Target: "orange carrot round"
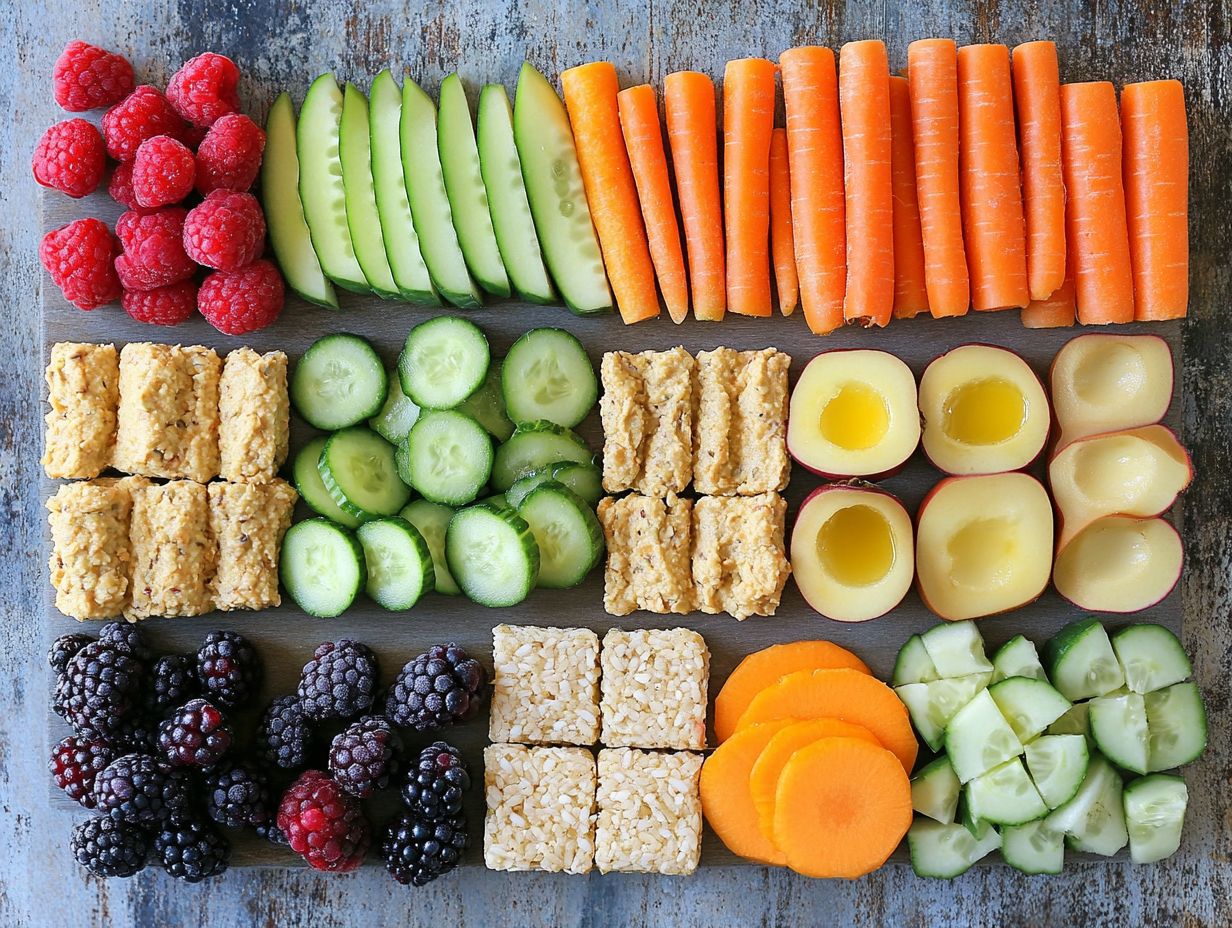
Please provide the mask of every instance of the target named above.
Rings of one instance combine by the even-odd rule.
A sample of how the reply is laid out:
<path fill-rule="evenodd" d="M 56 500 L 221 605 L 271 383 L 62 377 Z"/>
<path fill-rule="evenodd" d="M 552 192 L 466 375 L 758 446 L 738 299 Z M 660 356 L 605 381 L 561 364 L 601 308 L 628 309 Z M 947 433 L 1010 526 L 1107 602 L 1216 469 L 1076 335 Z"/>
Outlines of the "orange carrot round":
<path fill-rule="evenodd" d="M 726 741 L 706 759 L 701 770 L 699 790 L 703 814 L 711 828 L 728 849 L 739 856 L 765 863 L 781 865 L 785 862 L 784 856 L 762 832 L 750 790 L 749 779 L 753 765 L 774 734 L 791 724 L 789 719 L 749 727 Z"/>
<path fill-rule="evenodd" d="M 772 307 L 769 270 L 769 156 L 775 105 L 774 63 L 764 59 L 750 58 L 727 62 L 723 86 L 724 168 L 723 200 L 727 249 L 727 306 L 733 313 L 752 316 L 770 316 Z"/>
<path fill-rule="evenodd" d="M 785 129 L 775 128 L 772 135 L 770 157 L 770 193 L 771 253 L 780 310 L 784 316 L 793 315 L 799 300 L 799 288 L 794 249 L 794 240 L 791 210 L 791 198 L 788 149 Z"/>
<path fill-rule="evenodd" d="M 890 76 L 891 155 L 893 210 L 894 289 L 893 315 L 897 318 L 910 318 L 928 310 L 928 298 L 925 280 L 925 264 L 916 183 L 909 84 L 906 78 Z"/>

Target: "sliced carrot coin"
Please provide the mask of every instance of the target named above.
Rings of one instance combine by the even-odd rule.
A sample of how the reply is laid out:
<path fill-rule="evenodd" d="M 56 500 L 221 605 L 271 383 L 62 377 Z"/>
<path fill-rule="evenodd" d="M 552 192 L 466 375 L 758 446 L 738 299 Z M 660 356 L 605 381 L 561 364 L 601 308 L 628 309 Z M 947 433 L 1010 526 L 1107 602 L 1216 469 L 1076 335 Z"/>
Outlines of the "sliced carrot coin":
<path fill-rule="evenodd" d="M 742 857 L 769 864 L 783 865 L 785 857 L 761 831 L 749 787 L 751 769 L 768 742 L 779 731 L 792 723 L 785 719 L 758 725 L 752 725 L 726 741 L 707 758 L 703 765 L 700 777 L 700 796 L 704 816 L 715 833 L 732 852 Z"/>

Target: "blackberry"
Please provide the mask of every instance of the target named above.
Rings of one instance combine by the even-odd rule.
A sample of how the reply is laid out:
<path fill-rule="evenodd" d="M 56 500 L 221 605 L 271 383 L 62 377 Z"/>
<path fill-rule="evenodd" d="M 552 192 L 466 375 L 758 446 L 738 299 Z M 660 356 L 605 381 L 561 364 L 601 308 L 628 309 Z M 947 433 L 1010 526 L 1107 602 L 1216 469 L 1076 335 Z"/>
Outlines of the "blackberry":
<path fill-rule="evenodd" d="M 113 749 L 103 741 L 86 739 L 71 736 L 62 740 L 53 749 L 48 766 L 55 782 L 69 797 L 87 808 L 93 808 L 95 804 L 93 789 L 97 776 L 115 757 Z"/>
<path fill-rule="evenodd" d="M 101 813 L 117 820 L 149 825 L 159 821 L 177 800 L 182 786 L 169 778 L 167 767 L 152 755 L 126 754 L 113 761 L 97 775 L 93 790 L 96 807 Z"/>
<path fill-rule="evenodd" d="M 392 775 L 396 774 L 403 748 L 401 738 L 387 720 L 380 716 L 368 716 L 354 723 L 334 737 L 330 747 L 328 763 L 329 770 L 334 779 L 344 790 L 361 799 L 369 798 L 378 790 L 388 787 Z"/>
<path fill-rule="evenodd" d="M 197 656 L 197 672 L 202 694 L 223 708 L 236 708 L 247 702 L 259 687 L 263 674 L 263 667 L 257 651 L 242 635 L 227 631 L 215 631 L 208 634 Z"/>
<path fill-rule="evenodd" d="M 74 828 L 70 843 L 71 851 L 77 862 L 96 875 L 103 877 L 130 877 L 145 867 L 149 847 L 149 837 L 143 829 L 135 824 L 104 817 L 94 817 L 81 822 Z"/>
<path fill-rule="evenodd" d="M 313 736 L 311 727 L 299 696 L 282 696 L 274 699 L 268 704 L 259 721 L 255 736 L 256 750 L 261 758 L 272 765 L 287 770 L 302 768 L 307 764 Z"/>
<path fill-rule="evenodd" d="M 402 799 L 410 811 L 423 820 L 434 821 L 455 817 L 461 813 L 463 795 L 470 785 L 469 770 L 458 749 L 440 740 L 420 751 L 415 767 L 410 770 L 401 791 Z"/>
<path fill-rule="evenodd" d="M 71 658 L 87 645 L 95 640 L 91 636 L 79 633 L 73 633 L 61 636 L 52 643 L 48 653 L 48 662 L 58 677 L 63 675 Z"/>
<path fill-rule="evenodd" d="M 119 753 L 134 753 L 155 755 L 159 753 L 158 742 L 159 718 L 144 712 L 136 710 L 121 722 L 112 742 Z"/>
<path fill-rule="evenodd" d="M 455 644 L 434 646 L 405 665 L 398 675 L 387 696 L 386 715 L 398 725 L 412 727 L 419 731 L 433 730 L 468 719 L 478 710 L 487 676 L 484 667 Z"/>
<path fill-rule="evenodd" d="M 374 702 L 379 671 L 376 656 L 366 645 L 352 640 L 341 640 L 334 642 L 325 642 L 317 647 L 312 658 L 302 669 L 298 690 L 305 714 L 314 721 L 349 718 L 368 710 Z"/>
<path fill-rule="evenodd" d="M 151 667 L 143 701 L 145 708 L 154 713 L 163 714 L 175 707 L 182 705 L 198 694 L 199 690 L 195 661 L 186 655 L 174 654 L 159 657 Z"/>
<path fill-rule="evenodd" d="M 231 848 L 230 843 L 212 824 L 193 817 L 176 815 L 171 817 L 155 836 L 153 846 L 156 855 L 169 875 L 189 883 L 196 883 L 225 872 L 228 867 Z"/>
<path fill-rule="evenodd" d="M 434 822 L 425 821 L 413 815 L 404 815 L 387 826 L 382 836 L 381 851 L 388 871 L 399 883 L 423 886 L 456 867 L 460 861 L 468 842 L 466 820 L 461 815 Z"/>
<path fill-rule="evenodd" d="M 302 856 L 314 869 L 331 872 L 351 872 L 360 866 L 371 842 L 371 827 L 364 816 L 359 800 L 349 795 L 322 770 L 308 770 L 303 773 L 282 796 L 277 813 L 277 827 L 286 835 L 291 848 Z"/>
<path fill-rule="evenodd" d="M 111 646 L 100 640 L 87 645 L 71 658 L 57 685 L 54 702 L 57 713 L 63 716 L 83 737 L 107 739 L 115 737 L 125 716 L 131 711 L 138 700 L 144 674 L 144 665 L 130 653 Z"/>
<path fill-rule="evenodd" d="M 228 827 L 257 827 L 265 825 L 273 820 L 266 776 L 255 765 L 240 763 L 228 763 L 206 772 L 206 810 L 211 819 Z"/>
<path fill-rule="evenodd" d="M 205 699 L 198 698 L 190 701 L 177 710 L 161 724 L 158 737 L 158 747 L 172 766 L 192 766 L 207 767 L 216 764 L 230 749 L 233 739 L 233 732 L 221 710 Z"/>
<path fill-rule="evenodd" d="M 148 662 L 152 656 L 146 643 L 143 635 L 137 625 L 122 621 L 116 621 L 105 624 L 100 630 L 98 640 L 120 650 L 124 650 L 143 662 Z"/>
<path fill-rule="evenodd" d="M 287 837 L 273 820 L 264 824 L 256 826 L 255 830 L 258 836 L 276 846 L 283 847 L 289 847 L 289 841 Z"/>

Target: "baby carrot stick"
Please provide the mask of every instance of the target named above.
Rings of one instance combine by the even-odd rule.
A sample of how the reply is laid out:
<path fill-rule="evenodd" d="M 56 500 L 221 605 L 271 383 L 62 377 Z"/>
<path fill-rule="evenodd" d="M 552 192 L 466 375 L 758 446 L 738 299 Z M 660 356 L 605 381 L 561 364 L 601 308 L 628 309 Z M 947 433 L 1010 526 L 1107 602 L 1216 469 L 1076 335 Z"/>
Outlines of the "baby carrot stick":
<path fill-rule="evenodd" d="M 1043 300 L 1033 300 L 1021 311 L 1021 322 L 1025 328 L 1045 328 L 1074 326 L 1076 319 L 1076 306 L 1074 282 L 1072 274 L 1072 253 L 1067 263 L 1067 273 L 1060 287 Z"/>
<path fill-rule="evenodd" d="M 723 225 L 718 169 L 716 100 L 713 82 L 706 74 L 684 71 L 667 75 L 664 86 L 666 118 L 681 215 L 685 236 L 694 314 L 698 320 L 717 321 L 723 319 L 726 303 L 726 282 Z"/>
<path fill-rule="evenodd" d="M 1142 322 L 1185 317 L 1188 299 L 1188 138 L 1183 87 L 1175 79 L 1125 85 L 1121 94 L 1121 118 L 1124 141 L 1124 180 L 1135 298 L 1135 320 Z"/>
<path fill-rule="evenodd" d="M 959 174 L 959 150 L 960 144 L 956 43 L 948 39 L 926 39 L 913 42 L 908 46 L 908 78 L 910 86 L 917 193 L 925 260 L 925 277 L 930 311 L 933 317 L 959 316 L 967 313 L 970 301 L 970 289 L 961 218 Z"/>
<path fill-rule="evenodd" d="M 1122 140 L 1115 88 L 1108 81 L 1061 85 L 1063 173 L 1067 193 L 1066 226 L 1068 247 L 1073 250 L 1074 278 L 1078 321 L 1084 325 L 1128 322 L 1134 319 L 1134 291 L 1122 174 Z"/>
<path fill-rule="evenodd" d="M 928 298 L 925 281 L 925 262 L 917 197 L 909 83 L 905 77 L 889 76 L 891 135 L 892 145 L 891 156 L 893 207 L 894 294 L 893 315 L 897 318 L 909 318 L 928 311 Z"/>
<path fill-rule="evenodd" d="M 846 270 L 846 244 L 842 138 L 840 124 L 837 76 L 833 52 L 826 47 L 806 46 L 784 51 L 779 58 L 785 107 L 790 176 L 797 180 L 791 185 L 793 230 L 802 309 L 811 332 L 825 334 L 842 325 Z"/>
<path fill-rule="evenodd" d="M 657 97 L 653 88 L 646 84 L 622 90 L 617 96 L 621 125 L 638 193 L 652 259 L 662 294 L 672 320 L 676 323 L 683 321 L 688 311 L 688 289 L 683 254 L 658 113 Z"/>
<path fill-rule="evenodd" d="M 1047 41 L 1035 41 L 1015 46 L 1012 56 L 1012 72 L 1022 163 L 1022 183 L 1026 228 L 1028 285 L 1032 301 L 1043 301 L 1063 284 L 1066 274 L 1066 250 L 1064 220 L 1064 192 L 1061 161 L 1059 68 L 1055 43 Z"/>
<path fill-rule="evenodd" d="M 884 43 L 876 39 L 847 43 L 840 50 L 839 90 L 843 140 L 847 266 L 844 318 L 866 325 L 885 326 L 890 320 L 894 302 L 893 203 L 891 168 L 891 141 L 888 58 Z"/>
<path fill-rule="evenodd" d="M 775 65 L 766 59 L 749 58 L 727 62 L 723 86 L 724 170 L 723 200 L 727 249 L 727 303 L 730 310 L 741 315 L 766 316 L 771 314 L 769 263 L 769 155 L 775 104 Z"/>
<path fill-rule="evenodd" d="M 975 310 L 992 310 L 1024 306 L 1029 302 L 1025 233 L 1012 97 L 1012 84 L 1008 49 L 1002 45 L 970 45 L 957 50 L 960 128 L 960 177 L 963 225 L 971 283 L 972 305 Z"/>
<path fill-rule="evenodd" d="M 658 315 L 660 309 L 655 285 L 654 270 L 639 209 L 637 191 L 622 137 L 617 104 L 618 80 L 614 66 L 607 62 L 595 62 L 566 70 L 561 75 L 562 87 L 574 135 L 585 189 L 608 275 L 624 322 L 629 324 Z"/>
<path fill-rule="evenodd" d="M 772 133 L 770 156 L 770 195 L 771 251 L 780 310 L 784 316 L 793 315 L 799 300 L 799 288 L 794 249 L 787 137 L 785 129 L 775 128 Z"/>

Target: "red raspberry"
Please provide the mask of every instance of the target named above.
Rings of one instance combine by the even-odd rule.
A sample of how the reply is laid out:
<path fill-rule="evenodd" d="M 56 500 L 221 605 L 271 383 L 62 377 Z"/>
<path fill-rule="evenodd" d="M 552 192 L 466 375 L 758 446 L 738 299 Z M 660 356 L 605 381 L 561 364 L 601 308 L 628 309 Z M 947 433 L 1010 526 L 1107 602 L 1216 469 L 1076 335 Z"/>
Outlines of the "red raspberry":
<path fill-rule="evenodd" d="M 237 87 L 240 74 L 237 65 L 226 57 L 210 51 L 186 61 L 172 77 L 167 88 L 167 96 L 175 110 L 185 119 L 196 126 L 208 127 L 223 115 L 235 112 L 239 109 Z"/>
<path fill-rule="evenodd" d="M 186 211 L 180 208 L 166 208 L 152 213 L 125 212 L 117 222 L 116 230 L 123 247 L 123 253 L 115 260 L 115 269 L 125 290 L 146 291 L 168 286 L 191 277 L 197 271 L 197 265 L 185 253 L 183 245 L 183 228 Z"/>
<path fill-rule="evenodd" d="M 260 168 L 265 141 L 265 135 L 262 129 L 246 116 L 241 114 L 230 114 L 220 118 L 208 131 L 197 151 L 197 167 L 196 184 L 198 192 L 204 196 L 217 189 L 247 191 L 253 186 Z"/>
<path fill-rule="evenodd" d="M 134 159 L 142 141 L 159 135 L 167 135 L 178 140 L 185 137 L 186 125 L 164 96 L 153 86 L 141 85 L 122 101 L 109 109 L 103 116 L 102 126 L 108 154 L 118 161 L 129 161 Z"/>
<path fill-rule="evenodd" d="M 142 207 L 137 203 L 132 184 L 133 161 L 118 163 L 113 170 L 108 185 L 108 193 L 114 201 L 132 211 L 144 214 L 152 211 Z"/>
<path fill-rule="evenodd" d="M 264 216 L 259 203 L 252 194 L 217 189 L 189 212 L 184 224 L 184 247 L 187 254 L 199 264 L 224 271 L 236 270 L 252 262 L 261 255 L 266 229 Z"/>
<path fill-rule="evenodd" d="M 91 310 L 118 299 L 122 292 L 113 262 L 120 250 L 119 242 L 103 222 L 94 218 L 76 220 L 45 235 L 41 242 L 39 252 L 40 261 L 67 299 L 82 310 Z"/>
<path fill-rule="evenodd" d="M 287 838 L 292 849 L 301 855 L 315 869 L 332 872 L 349 872 L 359 867 L 370 845 L 372 829 L 363 815 L 359 800 L 349 795 L 322 771 L 309 769 L 299 777 L 282 796 L 277 815 L 277 826 Z"/>
<path fill-rule="evenodd" d="M 120 101 L 134 89 L 134 76 L 131 64 L 124 57 L 76 39 L 67 45 L 54 65 L 54 94 L 57 104 L 70 112 L 80 112 L 109 106 Z"/>
<path fill-rule="evenodd" d="M 285 294 L 282 276 L 272 261 L 261 259 L 232 272 L 217 271 L 206 277 L 198 293 L 198 309 L 210 324 L 224 334 L 238 335 L 265 328 L 276 320 L 283 307 Z"/>
<path fill-rule="evenodd" d="M 125 290 L 121 299 L 121 304 L 126 313 L 136 321 L 158 325 L 173 326 L 185 321 L 195 312 L 198 287 L 194 280 L 190 279 L 169 286 L 147 291 L 137 291 Z"/>
<path fill-rule="evenodd" d="M 156 136 L 142 142 L 134 159 L 131 180 L 134 195 L 139 205 L 150 208 L 168 205 L 179 202 L 191 193 L 195 178 L 195 159 L 193 153 L 182 143 L 168 136 Z"/>
<path fill-rule="evenodd" d="M 32 165 L 35 178 L 40 185 L 56 189 L 74 198 L 80 198 L 91 193 L 98 187 L 105 169 L 105 151 L 102 137 L 96 128 L 84 119 L 75 118 L 50 126 L 40 139 L 33 156 Z"/>
<path fill-rule="evenodd" d="M 207 128 L 195 126 L 190 124 L 185 129 L 182 139 L 186 145 L 195 151 L 204 139 L 208 132 Z"/>

